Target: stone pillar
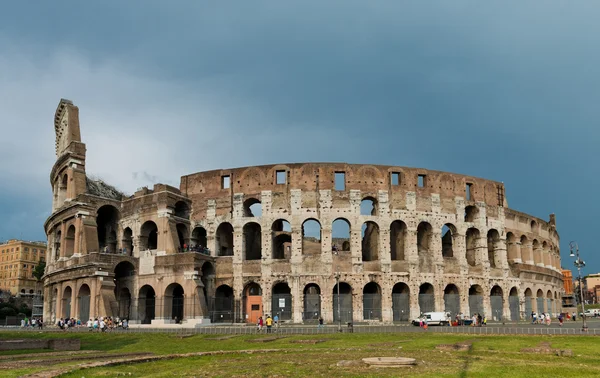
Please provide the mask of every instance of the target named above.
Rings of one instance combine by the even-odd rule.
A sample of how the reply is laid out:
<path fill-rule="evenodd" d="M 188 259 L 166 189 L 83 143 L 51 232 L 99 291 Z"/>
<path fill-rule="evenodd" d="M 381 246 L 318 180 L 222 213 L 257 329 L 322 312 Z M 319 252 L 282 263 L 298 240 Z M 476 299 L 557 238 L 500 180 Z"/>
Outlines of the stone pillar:
<path fill-rule="evenodd" d="M 362 273 L 363 269 L 362 260 L 362 231 L 361 229 L 362 225 L 357 225 L 353 223 L 350 231 L 351 235 L 350 239 L 351 247 L 352 273 Z"/>
<path fill-rule="evenodd" d="M 71 317 L 77 319 L 79 316 L 78 299 L 77 301 L 78 287 L 77 282 L 75 281 L 72 286 L 71 297 Z"/>
<path fill-rule="evenodd" d="M 420 314 L 419 299 L 419 287 L 418 283 L 414 283 L 412 287 L 410 287 L 410 316 L 409 320 L 411 320 L 419 316 Z"/>
<path fill-rule="evenodd" d="M 539 243 L 534 246 L 533 247 L 533 251 L 534 261 L 536 266 L 544 267 L 545 266 L 543 260 L 543 251 L 541 246 Z"/>
<path fill-rule="evenodd" d="M 364 321 L 364 317 L 363 308 L 364 310 L 363 301 L 363 290 L 362 286 L 357 288 L 353 288 L 353 322 L 360 321 Z"/>
<path fill-rule="evenodd" d="M 510 288 L 508 285 L 504 285 L 503 296 L 503 318 L 506 319 L 510 320 L 511 318 L 510 305 L 509 296 L 510 292 Z"/>
<path fill-rule="evenodd" d="M 525 264 L 533 265 L 534 263 L 533 257 L 532 244 L 528 241 L 527 240 L 525 245 L 521 244 L 521 254 Z"/>
<path fill-rule="evenodd" d="M 331 265 L 333 259 L 332 254 L 332 227 L 331 223 L 321 225 L 321 248 L 322 246 L 321 259 L 322 263 L 326 265 Z"/>
<path fill-rule="evenodd" d="M 392 292 L 394 281 L 390 282 L 386 279 L 387 282 L 382 282 L 381 287 L 381 293 L 382 297 L 381 301 L 382 307 L 382 321 L 386 323 L 393 323 L 393 307 Z"/>
<path fill-rule="evenodd" d="M 292 297 L 292 321 L 295 323 L 302 323 L 303 319 L 303 307 L 304 309 L 303 302 L 303 289 L 299 281 L 299 277 L 293 277 L 290 282 L 290 286 Z"/>
<path fill-rule="evenodd" d="M 466 238 L 464 234 L 459 234 L 457 233 L 453 235 L 453 252 L 460 267 L 467 267 L 468 265 L 466 257 Z"/>
<path fill-rule="evenodd" d="M 500 239 L 500 240 L 494 243 L 495 253 L 497 257 L 497 261 L 499 260 L 500 264 L 496 267 L 506 270 L 509 268 L 508 263 L 507 250 L 506 246 L 506 242 L 504 239 Z"/>

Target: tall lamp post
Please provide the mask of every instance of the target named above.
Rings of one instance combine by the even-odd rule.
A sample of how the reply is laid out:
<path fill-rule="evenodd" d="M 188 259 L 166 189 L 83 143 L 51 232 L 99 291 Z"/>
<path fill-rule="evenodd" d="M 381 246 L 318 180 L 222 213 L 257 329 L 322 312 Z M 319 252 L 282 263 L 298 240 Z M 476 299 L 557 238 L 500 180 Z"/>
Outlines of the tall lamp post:
<path fill-rule="evenodd" d="M 576 257 L 574 264 L 578 271 L 578 277 L 580 296 L 580 302 L 582 306 L 582 320 L 583 322 L 582 327 L 582 331 L 584 332 L 588 331 L 588 328 L 586 320 L 584 299 L 581 272 L 581 268 L 585 266 L 585 261 L 581 260 L 578 245 L 575 241 L 569 242 L 570 252 L 570 257 Z"/>
<path fill-rule="evenodd" d="M 338 327 L 338 332 L 342 332 L 341 319 L 340 288 L 340 278 L 339 267 L 336 263 L 336 270 L 334 274 L 335 274 L 337 293 L 337 307 Z M 338 252 L 336 249 L 334 252 L 334 256 L 338 256 Z"/>

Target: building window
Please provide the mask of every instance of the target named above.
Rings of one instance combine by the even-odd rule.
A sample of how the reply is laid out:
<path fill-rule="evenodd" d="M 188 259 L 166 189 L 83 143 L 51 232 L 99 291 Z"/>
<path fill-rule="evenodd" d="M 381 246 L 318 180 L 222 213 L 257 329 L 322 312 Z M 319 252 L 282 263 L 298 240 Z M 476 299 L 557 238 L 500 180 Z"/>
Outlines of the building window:
<path fill-rule="evenodd" d="M 426 175 L 422 174 L 419 174 L 418 177 L 418 187 L 425 187 L 426 185 Z"/>
<path fill-rule="evenodd" d="M 283 170 L 280 170 L 276 171 L 276 184 L 286 184 L 287 174 L 286 174 L 287 172 Z"/>
<path fill-rule="evenodd" d="M 467 183 L 466 186 L 465 191 L 466 189 L 466 200 L 470 200 L 472 199 L 471 195 L 472 185 L 474 184 L 470 183 Z"/>
<path fill-rule="evenodd" d="M 334 181 L 335 190 L 337 191 L 341 191 L 345 190 L 345 172 L 335 172 Z"/>
<path fill-rule="evenodd" d="M 229 175 L 224 175 L 226 176 L 222 176 L 222 189 L 229 189 L 230 187 L 231 180 Z"/>
<path fill-rule="evenodd" d="M 29 250 L 28 246 L 27 248 L 26 246 L 24 249 L 25 252 L 28 252 Z M 35 252 L 35 249 L 34 250 Z"/>
<path fill-rule="evenodd" d="M 400 185 L 400 173 L 398 172 L 392 172 L 391 175 L 391 184 L 392 186 L 396 186 Z"/>

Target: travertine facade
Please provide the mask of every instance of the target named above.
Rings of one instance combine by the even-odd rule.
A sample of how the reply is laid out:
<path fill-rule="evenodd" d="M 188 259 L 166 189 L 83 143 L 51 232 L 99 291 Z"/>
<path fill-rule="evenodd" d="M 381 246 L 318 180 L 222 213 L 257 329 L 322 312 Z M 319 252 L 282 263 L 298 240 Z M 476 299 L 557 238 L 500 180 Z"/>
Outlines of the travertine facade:
<path fill-rule="evenodd" d="M 297 323 L 311 321 L 319 318 L 379 322 L 404 321 L 422 311 L 483 312 L 491 318 L 519 318 L 533 310 L 557 313 L 562 285 L 558 235 L 553 214 L 547 221 L 509 209 L 502 183 L 457 174 L 404 167 L 326 163 L 284 164 L 200 172 L 182 177 L 179 189 L 160 184 L 127 197 L 103 183 L 90 181 L 85 175 L 85 145 L 81 143 L 77 107 L 62 99 L 56 114 L 57 160 L 50 177 L 54 190 L 53 213 L 44 225 L 52 251 L 45 278 L 46 317 L 120 315 L 142 323 L 171 323 L 175 317 L 189 324 L 211 321 L 253 321 L 261 314 L 279 314 L 281 319 Z M 339 307 L 336 280 L 340 281 Z"/>

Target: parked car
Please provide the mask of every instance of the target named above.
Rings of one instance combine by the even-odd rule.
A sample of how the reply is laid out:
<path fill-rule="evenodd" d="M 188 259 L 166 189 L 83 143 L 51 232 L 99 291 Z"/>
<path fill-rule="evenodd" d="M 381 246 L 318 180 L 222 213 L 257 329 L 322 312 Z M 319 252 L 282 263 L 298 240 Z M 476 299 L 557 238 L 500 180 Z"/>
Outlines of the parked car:
<path fill-rule="evenodd" d="M 600 309 L 588 309 L 583 313 L 579 313 L 579 315 L 580 317 L 584 315 L 587 317 L 595 317 L 600 316 Z"/>
<path fill-rule="evenodd" d="M 419 326 L 421 321 L 426 321 L 428 325 L 443 325 L 441 326 L 449 325 L 450 321 L 451 321 L 450 314 L 446 312 L 427 312 L 422 314 L 417 318 L 412 320 L 412 325 Z"/>

